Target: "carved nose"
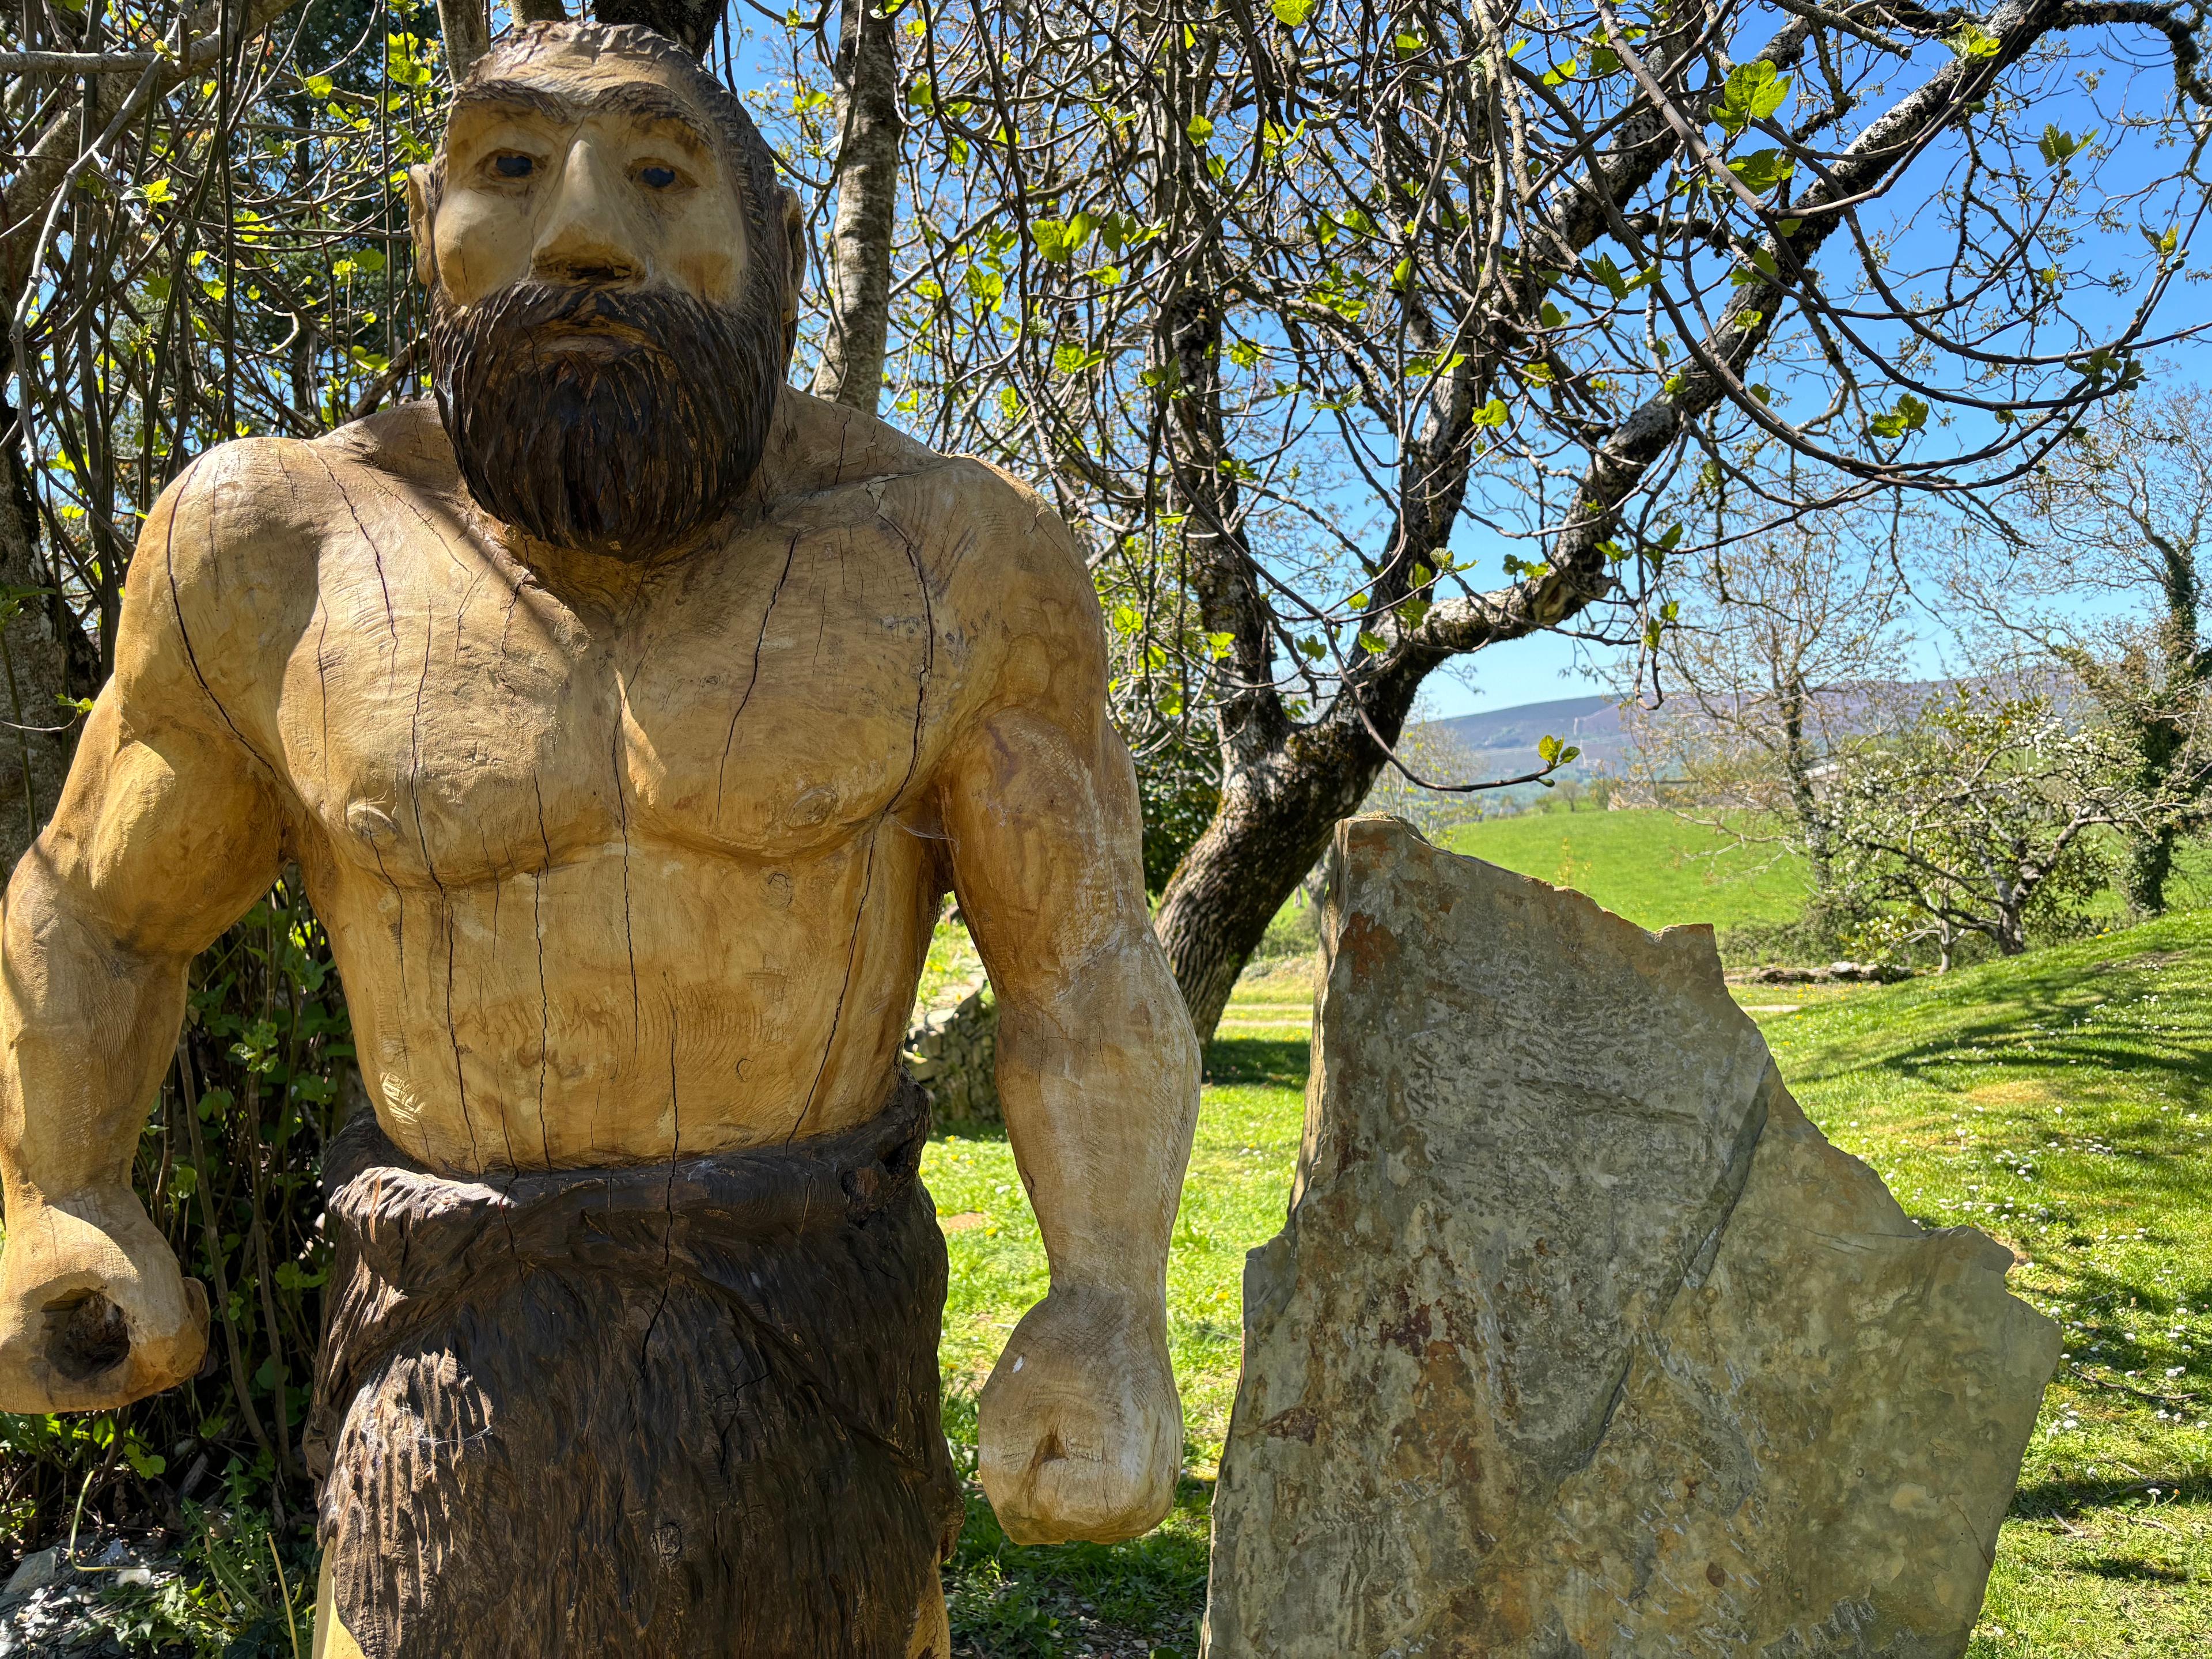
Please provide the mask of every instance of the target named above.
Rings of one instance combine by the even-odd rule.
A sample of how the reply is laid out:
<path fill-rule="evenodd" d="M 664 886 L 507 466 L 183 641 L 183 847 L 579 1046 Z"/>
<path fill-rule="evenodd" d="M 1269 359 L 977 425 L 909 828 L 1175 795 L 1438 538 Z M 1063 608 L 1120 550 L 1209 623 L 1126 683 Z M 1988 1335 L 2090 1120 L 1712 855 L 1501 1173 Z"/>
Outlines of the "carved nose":
<path fill-rule="evenodd" d="M 532 256 L 532 274 L 543 279 L 603 285 L 636 282 L 645 275 L 620 191 L 621 183 L 589 139 L 578 139 L 563 161 L 562 176 L 540 227 Z"/>

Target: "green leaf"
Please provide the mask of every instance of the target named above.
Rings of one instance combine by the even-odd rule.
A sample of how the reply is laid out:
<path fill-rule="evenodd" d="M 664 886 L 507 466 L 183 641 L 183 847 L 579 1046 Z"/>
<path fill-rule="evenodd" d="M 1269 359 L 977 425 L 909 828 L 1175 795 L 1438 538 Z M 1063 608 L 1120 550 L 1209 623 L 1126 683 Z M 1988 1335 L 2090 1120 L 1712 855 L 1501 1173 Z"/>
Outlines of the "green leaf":
<path fill-rule="evenodd" d="M 2078 137 L 2062 130 L 2055 123 L 2047 125 L 2037 147 L 2046 162 L 2054 166 L 2063 166 L 2070 158 L 2082 150 L 2096 135 L 2096 129 L 2091 129 Z"/>
<path fill-rule="evenodd" d="M 1316 0 L 1272 0 L 1272 9 L 1277 20 L 1286 27 L 1297 27 L 1304 23 L 1315 9 Z"/>
<path fill-rule="evenodd" d="M 1732 137 L 1741 134 L 1752 120 L 1766 118 L 1775 113 L 1791 94 L 1790 77 L 1778 76 L 1772 64 L 1760 58 L 1732 70 L 1723 87 L 1722 98 L 1715 103 L 1711 118 Z"/>
<path fill-rule="evenodd" d="M 1366 629 L 1361 629 L 1358 635 L 1358 641 L 1360 646 L 1371 653 L 1379 655 L 1386 653 L 1389 647 L 1386 641 L 1373 632 Z"/>
<path fill-rule="evenodd" d="M 1214 124 L 1202 114 L 1192 117 L 1186 129 L 1188 137 L 1194 143 L 1202 146 L 1208 142 L 1214 131 Z"/>
<path fill-rule="evenodd" d="M 1032 222 L 1031 231 L 1041 257 L 1050 263 L 1061 264 L 1071 262 L 1099 228 L 1099 219 L 1087 212 L 1079 212 L 1069 220 L 1045 219 Z"/>
<path fill-rule="evenodd" d="M 1477 428 L 1502 428 L 1507 422 L 1509 413 L 1508 407 L 1501 398 L 1492 397 L 1482 406 L 1475 410 L 1470 417 L 1472 424 Z"/>
<path fill-rule="evenodd" d="M 1896 404 L 1891 410 L 1875 417 L 1870 423 L 1872 433 L 1881 437 L 1894 439 L 1902 437 L 1907 432 L 1923 429 L 1930 411 L 1925 403 L 1908 393 L 1901 395 Z"/>
<path fill-rule="evenodd" d="M 1547 86 L 1558 86 L 1572 78 L 1579 69 L 1579 59 L 1571 58 L 1563 64 L 1553 70 L 1547 71 L 1540 78 L 1541 83 Z"/>
<path fill-rule="evenodd" d="M 1729 161 L 1728 167 L 1752 192 L 1763 194 L 1790 177 L 1794 171 L 1794 160 L 1775 148 L 1766 148 Z"/>
<path fill-rule="evenodd" d="M 1656 268 L 1638 271 L 1634 276 L 1625 276 L 1611 257 L 1601 254 L 1595 259 L 1585 261 L 1585 268 L 1608 292 L 1616 301 L 1623 301 L 1633 291 L 1654 280 L 1657 274 Z"/>
<path fill-rule="evenodd" d="M 1993 58 L 2000 49 L 1999 41 L 1970 20 L 1960 23 L 1946 38 L 1946 43 L 1959 58 L 1970 60 Z"/>

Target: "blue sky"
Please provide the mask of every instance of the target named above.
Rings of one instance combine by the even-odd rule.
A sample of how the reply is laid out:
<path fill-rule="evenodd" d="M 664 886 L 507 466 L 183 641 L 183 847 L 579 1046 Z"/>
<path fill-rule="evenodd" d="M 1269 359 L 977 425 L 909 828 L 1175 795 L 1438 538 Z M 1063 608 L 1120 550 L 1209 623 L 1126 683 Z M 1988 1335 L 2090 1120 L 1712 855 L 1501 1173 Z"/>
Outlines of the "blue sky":
<path fill-rule="evenodd" d="M 1561 635 L 1546 634 L 1485 650 L 1457 672 L 1437 672 L 1425 687 L 1424 709 L 1437 717 L 1608 691 L 1607 659 Z M 2043 65 L 2046 77 L 2022 115 L 2030 134 L 2047 120 L 2076 134 L 2100 129 L 2110 138 L 2116 105 L 2142 112 L 2160 104 L 2172 72 L 2149 40 L 2123 36 L 2120 52 L 2082 52 L 2097 37 L 2087 30 L 2071 37 L 2068 45 L 2081 56 Z M 1925 191 L 1909 185 L 1863 215 L 1870 234 L 1892 233 L 1893 275 L 1948 261 L 1948 233 L 1939 214 L 1923 215 Z M 2202 343 L 2184 341 L 2157 350 L 2152 362 L 2159 379 L 2212 380 L 2212 358 Z M 2170 289 L 2153 331 L 2166 332 L 2212 318 L 2202 286 L 2185 280 Z M 1929 678 L 1946 672 L 1954 642 L 1944 637 L 1940 617 L 1923 611 L 1917 618 L 1916 672 Z M 2133 307 L 2133 295 L 2097 293 L 2093 281 L 2086 292 L 2068 289 L 2078 319 L 2094 326 L 2118 325 Z M 1455 543 L 1462 556 L 1475 556 L 1470 576 L 1481 586 L 1502 575 L 1497 562 L 1508 545 L 1468 523 Z M 2118 270 L 2144 257 L 2131 224 L 2103 234 L 2091 230 L 2075 251 L 2078 258 L 2101 240 L 2117 236 L 2106 269 Z M 739 51 L 736 75 L 774 79 L 773 53 L 757 35 Z M 2149 159 L 2149 139 L 2138 132 L 2122 141 L 2130 160 Z M 1971 448 L 1975 437 L 1962 423 L 1931 441 Z M 2124 163 L 2116 176 L 2097 180 L 2104 188 L 2124 193 L 2133 183 Z M 1932 183 L 1943 167 L 1933 155 L 1919 164 Z M 761 29 L 767 19 L 738 6 L 750 30 Z M 2159 172 L 2179 161 L 2178 153 L 2167 150 L 2155 158 Z M 2103 80 L 2076 81 L 2076 71 L 2101 69 Z M 1932 44 L 1924 50 L 1940 60 L 1948 49 Z"/>

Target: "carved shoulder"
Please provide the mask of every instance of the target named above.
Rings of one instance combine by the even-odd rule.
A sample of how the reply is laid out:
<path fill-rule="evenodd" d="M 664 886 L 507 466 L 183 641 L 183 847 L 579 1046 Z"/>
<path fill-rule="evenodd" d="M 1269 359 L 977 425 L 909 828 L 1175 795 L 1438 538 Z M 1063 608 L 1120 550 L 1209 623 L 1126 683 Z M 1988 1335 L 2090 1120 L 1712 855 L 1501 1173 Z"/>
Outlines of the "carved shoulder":
<path fill-rule="evenodd" d="M 313 447 L 336 463 L 342 459 L 377 471 L 443 496 L 460 490 L 457 460 L 434 401 L 427 398 L 399 404 L 340 428 L 313 442 Z"/>
<path fill-rule="evenodd" d="M 287 439 L 248 439 L 220 446 L 200 457 L 166 490 L 143 526 L 126 582 L 123 625 L 118 641 L 118 677 L 125 684 L 195 689 L 210 700 L 224 720 L 266 758 L 274 751 L 272 720 L 283 656 L 314 607 L 318 558 L 332 504 L 329 466 L 314 454 L 314 446 Z"/>
<path fill-rule="evenodd" d="M 1074 533 L 1047 500 L 1012 475 L 972 457 L 947 458 L 912 482 L 929 496 L 937 530 L 930 548 L 954 617 L 978 647 L 980 708 L 1018 702 L 1056 709 L 1062 720 L 1086 725 L 1104 706 L 1107 658 L 1103 623 L 1091 574 Z"/>

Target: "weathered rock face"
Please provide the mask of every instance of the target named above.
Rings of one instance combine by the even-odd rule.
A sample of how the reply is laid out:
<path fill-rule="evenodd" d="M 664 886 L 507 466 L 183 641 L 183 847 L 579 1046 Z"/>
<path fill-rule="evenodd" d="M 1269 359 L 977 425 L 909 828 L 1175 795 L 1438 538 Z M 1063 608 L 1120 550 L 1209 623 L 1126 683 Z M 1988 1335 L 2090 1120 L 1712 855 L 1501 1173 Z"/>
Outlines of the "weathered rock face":
<path fill-rule="evenodd" d="M 1708 928 L 1647 933 L 1580 896 L 1435 849 L 1396 820 L 1364 817 L 1338 829 L 1305 1134 L 1287 1227 L 1248 1263 L 1244 1369 L 1218 1487 L 1205 1650 L 1211 1659 L 1633 1659 L 1667 1654 L 1786 1659 L 1929 1659 L 1963 1653 L 1981 1600 L 1998 1528 L 2058 1346 L 2057 1328 L 2004 1290 L 2009 1253 L 1972 1229 L 1922 1231 L 1867 1167 L 1830 1146 L 1804 1118 L 1725 986 Z"/>

